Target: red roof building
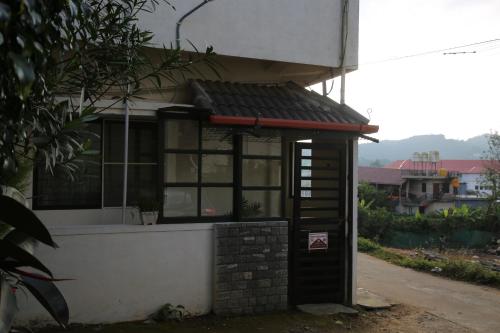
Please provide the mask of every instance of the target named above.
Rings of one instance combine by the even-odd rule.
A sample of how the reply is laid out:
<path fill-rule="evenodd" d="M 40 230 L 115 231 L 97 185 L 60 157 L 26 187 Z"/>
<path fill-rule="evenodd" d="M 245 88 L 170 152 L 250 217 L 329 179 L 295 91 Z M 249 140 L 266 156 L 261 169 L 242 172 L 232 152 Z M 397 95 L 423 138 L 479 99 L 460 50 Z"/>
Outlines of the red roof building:
<path fill-rule="evenodd" d="M 368 167 L 364 167 L 360 166 L 358 169 L 358 176 L 359 182 L 367 182 L 371 184 L 388 185 L 402 185 L 403 181 L 400 170 L 390 168 Z"/>
<path fill-rule="evenodd" d="M 438 168 L 442 168 L 451 171 L 455 171 L 462 174 L 480 174 L 484 169 L 483 165 L 484 161 L 482 160 L 442 160 L 437 162 Z M 409 170 L 419 168 L 418 163 L 411 160 L 410 158 L 406 160 L 398 160 L 388 164 L 383 167 L 388 169 Z"/>

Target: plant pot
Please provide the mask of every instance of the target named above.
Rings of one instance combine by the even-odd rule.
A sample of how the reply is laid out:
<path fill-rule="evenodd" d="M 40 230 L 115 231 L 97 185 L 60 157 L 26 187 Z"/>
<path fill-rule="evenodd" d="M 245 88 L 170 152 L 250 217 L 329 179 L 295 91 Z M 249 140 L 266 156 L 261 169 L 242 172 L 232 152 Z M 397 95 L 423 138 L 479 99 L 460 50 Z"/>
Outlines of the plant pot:
<path fill-rule="evenodd" d="M 141 219 L 143 224 L 146 225 L 153 225 L 157 224 L 158 216 L 158 211 L 151 211 L 149 212 L 141 212 Z"/>

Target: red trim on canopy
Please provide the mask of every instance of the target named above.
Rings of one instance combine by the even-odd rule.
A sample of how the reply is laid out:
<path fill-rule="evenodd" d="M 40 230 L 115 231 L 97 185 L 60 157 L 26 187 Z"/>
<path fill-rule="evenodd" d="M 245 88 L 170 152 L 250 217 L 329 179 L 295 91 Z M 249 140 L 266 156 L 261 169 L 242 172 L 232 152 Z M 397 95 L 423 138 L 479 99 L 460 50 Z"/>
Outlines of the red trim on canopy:
<path fill-rule="evenodd" d="M 317 121 L 301 120 L 278 119 L 274 118 L 267 118 L 245 117 L 231 116 L 211 115 L 209 118 L 210 123 L 222 125 L 240 125 L 253 126 L 257 125 L 265 127 L 286 128 L 309 129 L 330 130 L 354 132 L 369 134 L 378 132 L 380 126 L 374 125 L 344 123 L 322 122 Z"/>

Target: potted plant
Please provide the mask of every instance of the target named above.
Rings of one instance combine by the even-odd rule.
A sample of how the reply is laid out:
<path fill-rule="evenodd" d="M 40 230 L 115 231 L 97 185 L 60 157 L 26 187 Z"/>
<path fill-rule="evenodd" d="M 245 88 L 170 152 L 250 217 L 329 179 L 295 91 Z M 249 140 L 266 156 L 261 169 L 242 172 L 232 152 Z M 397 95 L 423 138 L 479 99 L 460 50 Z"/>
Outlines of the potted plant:
<path fill-rule="evenodd" d="M 157 200 L 150 198 L 144 198 L 139 201 L 139 209 L 141 217 L 141 219 L 144 225 L 153 225 L 157 223 L 160 204 Z"/>

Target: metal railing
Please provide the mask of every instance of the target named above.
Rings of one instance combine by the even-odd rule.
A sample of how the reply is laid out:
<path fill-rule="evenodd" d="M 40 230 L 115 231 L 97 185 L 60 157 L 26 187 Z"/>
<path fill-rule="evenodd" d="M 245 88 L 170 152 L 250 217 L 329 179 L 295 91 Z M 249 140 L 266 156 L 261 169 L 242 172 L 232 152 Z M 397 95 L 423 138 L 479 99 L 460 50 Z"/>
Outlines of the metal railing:
<path fill-rule="evenodd" d="M 431 177 L 438 177 L 442 178 L 444 177 L 449 178 L 458 177 L 460 176 L 459 172 L 455 171 L 448 171 L 444 174 L 439 170 L 435 170 L 429 169 L 425 170 L 411 169 L 403 169 L 405 170 L 401 170 L 401 176 L 404 177 L 412 176 Z"/>

